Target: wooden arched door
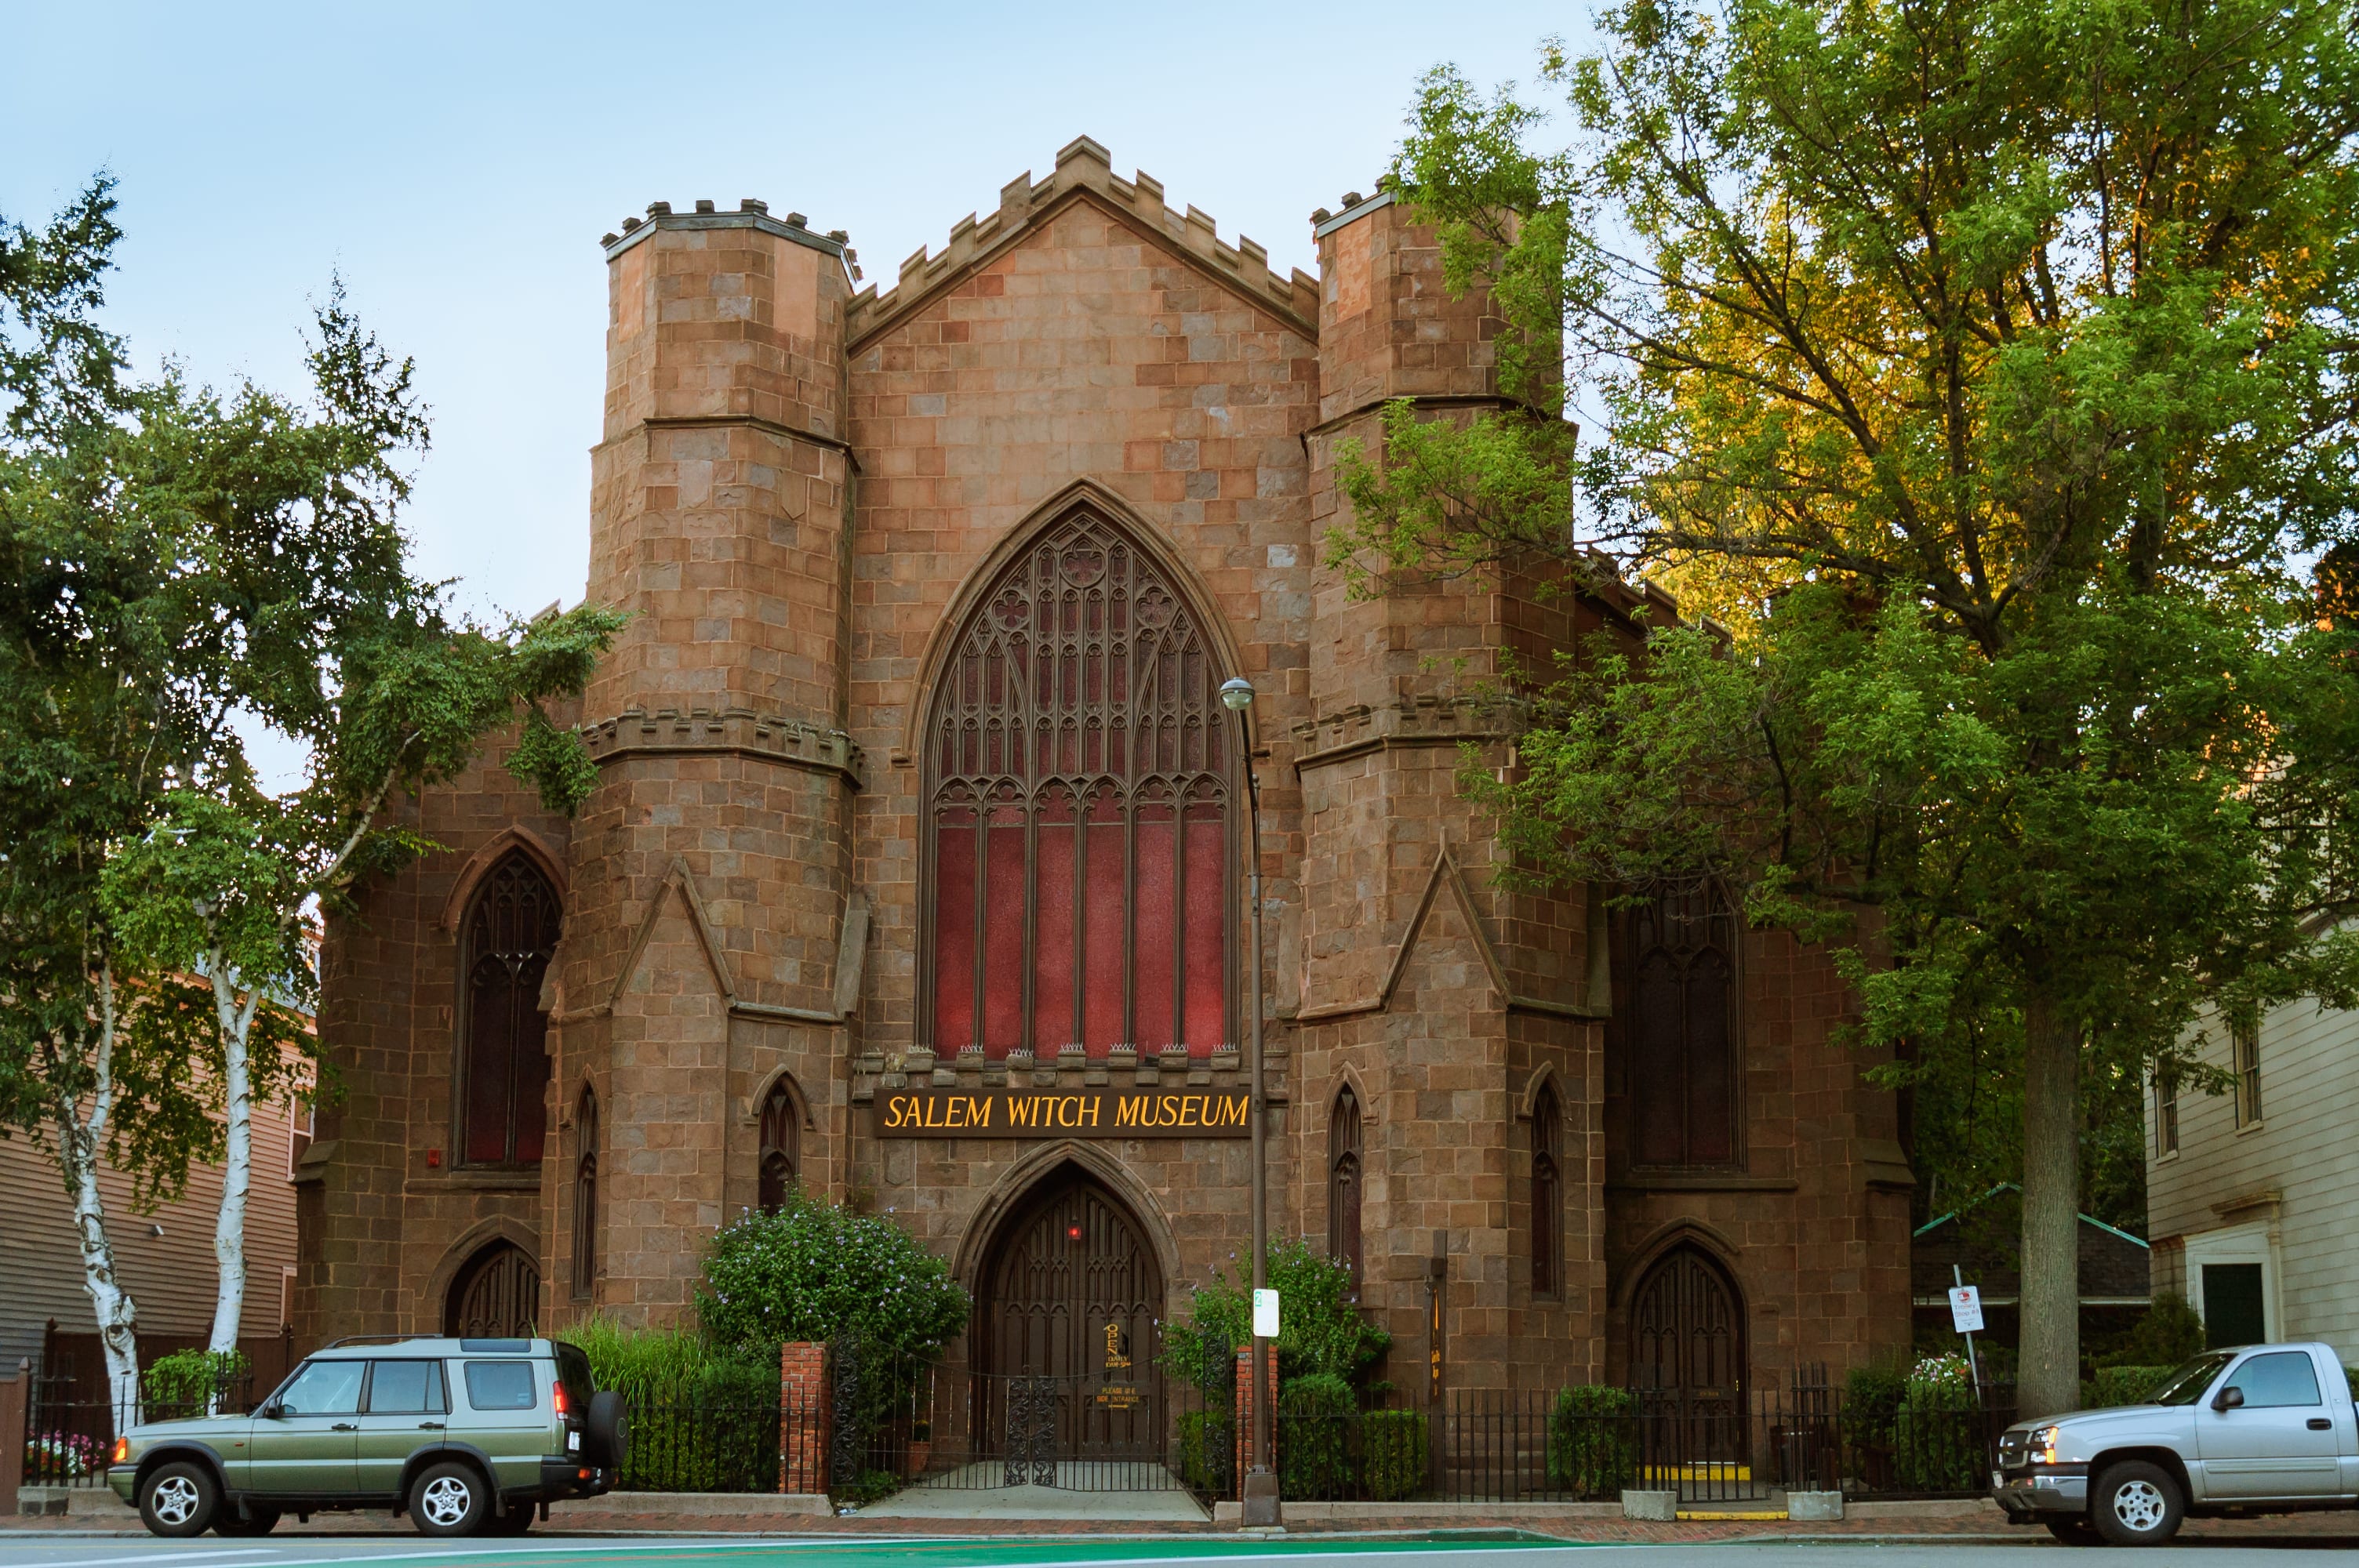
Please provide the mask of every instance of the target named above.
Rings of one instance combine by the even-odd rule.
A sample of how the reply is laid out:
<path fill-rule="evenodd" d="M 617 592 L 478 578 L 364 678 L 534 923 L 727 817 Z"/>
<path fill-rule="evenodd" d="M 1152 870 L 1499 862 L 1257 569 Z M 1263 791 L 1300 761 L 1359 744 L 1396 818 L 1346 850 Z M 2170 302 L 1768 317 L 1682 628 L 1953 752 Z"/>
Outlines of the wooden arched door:
<path fill-rule="evenodd" d="M 1742 1398 L 1745 1377 L 1745 1348 L 1740 1296 L 1734 1282 L 1718 1262 L 1692 1243 L 1681 1243 L 1651 1263 L 1634 1292 L 1629 1315 L 1629 1370 L 1633 1386 L 1676 1395 L 1690 1402 L 1728 1402 L 1733 1408 Z"/>
<path fill-rule="evenodd" d="M 453 1279 L 445 1304 L 444 1334 L 462 1337 L 514 1337 L 533 1336 L 536 1328 L 541 1280 L 538 1262 L 521 1248 L 505 1239 L 488 1243 L 467 1260 Z"/>
<path fill-rule="evenodd" d="M 1159 1426 L 1159 1322 L 1164 1290 L 1159 1266 L 1136 1217 L 1098 1181 L 1077 1169 L 1053 1173 L 1002 1227 L 987 1259 L 973 1335 L 974 1364 L 991 1383 L 1045 1379 L 1053 1381 L 1059 1455 L 1075 1459 L 1136 1459 L 1150 1455 Z"/>

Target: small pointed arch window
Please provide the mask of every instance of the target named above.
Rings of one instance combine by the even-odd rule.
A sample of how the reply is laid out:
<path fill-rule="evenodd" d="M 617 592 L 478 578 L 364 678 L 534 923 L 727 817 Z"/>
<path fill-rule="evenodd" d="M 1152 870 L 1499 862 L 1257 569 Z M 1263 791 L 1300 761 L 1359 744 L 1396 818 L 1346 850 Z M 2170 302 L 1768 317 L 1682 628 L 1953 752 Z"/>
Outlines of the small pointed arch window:
<path fill-rule="evenodd" d="M 1727 1167 L 1740 1160 L 1740 1071 L 1737 967 L 1740 926 L 1735 910 L 1721 885 L 1707 877 L 1658 884 L 1628 915 L 1626 1053 L 1632 1164 L 1648 1168 Z"/>
<path fill-rule="evenodd" d="M 1234 1039 L 1229 999 L 1234 881 L 1234 723 L 1215 696 L 1224 675 L 1199 614 L 1147 550 L 1113 522 L 1084 508 L 1041 530 L 995 578 L 959 628 L 931 699 L 923 738 L 926 798 L 923 1032 L 942 1056 L 979 1048 L 989 1058 L 1027 1049 L 1045 1058 L 1075 1044 L 1095 1056 L 1125 1044 L 1146 1053 L 1180 1045 L 1201 1055 Z"/>
<path fill-rule="evenodd" d="M 572 1215 L 572 1294 L 575 1300 L 588 1300 L 593 1293 L 597 1262 L 599 1152 L 599 1107 L 593 1088 L 584 1085 L 575 1116 L 575 1159 Z"/>
<path fill-rule="evenodd" d="M 764 1098 L 759 1119 L 757 1202 L 762 1213 L 774 1213 L 783 1206 L 799 1175 L 799 1114 L 796 1099 L 787 1081 L 783 1077 L 773 1084 Z"/>
<path fill-rule="evenodd" d="M 1553 1298 L 1562 1293 L 1562 1254 L 1563 1188 L 1560 1144 L 1562 1114 L 1553 1083 L 1543 1085 L 1534 1102 L 1532 1119 L 1531 1219 L 1531 1283 L 1534 1295 Z"/>
<path fill-rule="evenodd" d="M 560 935 L 560 912 L 557 892 L 531 858 L 518 850 L 500 860 L 476 892 L 462 926 L 460 1044 L 457 1076 L 461 1162 L 472 1166 L 535 1167 L 543 1158 L 547 1117 L 544 1101 L 549 1069 L 546 1048 L 547 1015 L 539 1006 L 543 983 Z"/>
<path fill-rule="evenodd" d="M 1331 1113 L 1328 1160 L 1328 1249 L 1330 1257 L 1349 1268 L 1356 1292 L 1363 1274 L 1363 1244 L 1364 1132 L 1362 1113 L 1354 1091 L 1347 1083 L 1337 1092 Z"/>

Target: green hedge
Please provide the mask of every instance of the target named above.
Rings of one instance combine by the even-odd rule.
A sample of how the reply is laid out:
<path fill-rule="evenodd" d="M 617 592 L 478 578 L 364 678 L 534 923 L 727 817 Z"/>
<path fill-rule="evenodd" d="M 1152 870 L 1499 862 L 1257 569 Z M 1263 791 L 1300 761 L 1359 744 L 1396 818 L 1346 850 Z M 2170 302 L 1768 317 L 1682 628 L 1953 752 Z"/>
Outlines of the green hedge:
<path fill-rule="evenodd" d="M 1178 1419 L 1175 1435 L 1175 1465 L 1180 1480 L 1190 1489 L 1215 1496 L 1226 1496 L 1234 1479 L 1235 1433 L 1229 1411 L 1222 1409 L 1185 1411 Z"/>
<path fill-rule="evenodd" d="M 1429 1425 L 1425 1411 L 1411 1410 L 1382 1410 L 1366 1411 L 1361 1418 L 1363 1477 L 1368 1499 L 1386 1502 L 1413 1497 L 1426 1486 L 1429 1465 Z"/>
<path fill-rule="evenodd" d="M 1290 1379 L 1280 1388 L 1277 1445 L 1281 1496 L 1289 1500 L 1327 1500 L 1349 1497 L 1353 1480 L 1349 1442 L 1357 1402 L 1350 1385 L 1341 1375 L 1316 1373 Z"/>
<path fill-rule="evenodd" d="M 778 1476 L 778 1370 L 767 1355 L 722 1348 L 692 1332 L 629 1329 L 595 1314 L 578 1322 L 559 1336 L 584 1350 L 596 1388 L 622 1392 L 630 1409 L 631 1454 L 615 1479 L 617 1490 L 762 1491 L 776 1488 Z"/>
<path fill-rule="evenodd" d="M 2143 1404 L 2172 1368 L 2168 1366 L 2121 1366 L 2098 1368 L 2093 1377 L 2082 1383 L 2082 1405 L 2088 1410 Z"/>
<path fill-rule="evenodd" d="M 1593 1385 L 1568 1387 L 1560 1392 L 1549 1421 L 1548 1471 L 1551 1487 L 1587 1498 L 1613 1498 L 1636 1482 L 1639 1458 L 1635 1402 L 1627 1390 Z"/>

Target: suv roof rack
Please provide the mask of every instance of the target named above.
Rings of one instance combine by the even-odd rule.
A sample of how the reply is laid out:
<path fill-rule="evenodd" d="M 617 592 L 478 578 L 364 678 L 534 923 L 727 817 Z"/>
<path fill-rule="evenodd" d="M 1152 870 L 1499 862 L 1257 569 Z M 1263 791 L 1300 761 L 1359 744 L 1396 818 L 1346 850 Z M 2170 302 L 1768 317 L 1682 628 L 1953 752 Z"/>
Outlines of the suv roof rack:
<path fill-rule="evenodd" d="M 440 1336 L 426 1336 L 393 1334 L 354 1336 L 341 1337 L 322 1348 L 332 1349 L 358 1345 L 392 1344 L 404 1343 L 418 1339 L 443 1337 Z"/>

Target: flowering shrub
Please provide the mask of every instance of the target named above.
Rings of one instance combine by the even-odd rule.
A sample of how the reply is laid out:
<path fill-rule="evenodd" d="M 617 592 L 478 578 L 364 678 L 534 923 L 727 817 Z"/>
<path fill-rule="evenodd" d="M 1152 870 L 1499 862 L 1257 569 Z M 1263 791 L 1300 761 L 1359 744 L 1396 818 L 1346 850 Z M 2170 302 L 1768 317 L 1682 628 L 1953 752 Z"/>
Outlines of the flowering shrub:
<path fill-rule="evenodd" d="M 71 1480 L 96 1473 L 103 1463 L 102 1446 L 96 1439 L 83 1434 L 52 1431 L 28 1439 L 26 1449 L 25 1470 L 28 1481 Z"/>
<path fill-rule="evenodd" d="M 927 1356 L 966 1326 L 970 1303 L 944 1261 L 931 1254 L 888 1216 L 872 1216 L 797 1194 L 773 1214 L 748 1213 L 717 1233 L 705 1266 L 706 1287 L 698 1299 L 704 1331 L 722 1346 L 764 1349 L 788 1341 L 853 1342 L 864 1356 L 901 1358 Z"/>
<path fill-rule="evenodd" d="M 1329 1374 L 1356 1386 L 1389 1350 L 1390 1334 L 1369 1322 L 1357 1306 L 1355 1286 L 1348 1268 L 1299 1240 L 1272 1246 L 1266 1277 L 1281 1296 L 1280 1335 L 1277 1344 L 1280 1379 L 1287 1379 Z M 1234 1283 L 1216 1269 L 1208 1283 L 1193 1288 L 1189 1322 L 1170 1324 L 1166 1332 L 1166 1367 L 1201 1388 L 1208 1400 L 1225 1406 L 1233 1398 L 1234 1351 L 1250 1343 L 1250 1267 L 1245 1265 Z"/>
<path fill-rule="evenodd" d="M 1981 1425 L 1971 1369 L 1964 1357 L 1948 1354 L 1925 1357 L 1910 1371 L 1894 1427 L 1897 1476 L 1904 1489 L 1926 1492 L 1971 1491 L 1979 1481 L 1984 1456 Z"/>

